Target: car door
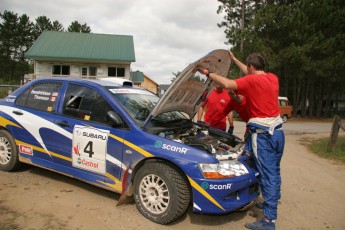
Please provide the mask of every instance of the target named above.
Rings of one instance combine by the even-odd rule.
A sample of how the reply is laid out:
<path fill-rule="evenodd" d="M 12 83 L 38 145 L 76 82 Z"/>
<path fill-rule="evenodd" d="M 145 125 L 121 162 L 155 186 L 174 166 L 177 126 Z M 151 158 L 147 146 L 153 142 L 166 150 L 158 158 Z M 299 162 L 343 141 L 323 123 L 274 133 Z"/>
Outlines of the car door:
<path fill-rule="evenodd" d="M 47 139 L 50 139 L 49 130 L 54 129 L 54 120 L 57 102 L 60 94 L 62 83 L 60 82 L 44 82 L 44 81 L 32 85 L 20 95 L 18 97 L 15 103 L 17 108 L 3 108 L 3 111 L 7 111 L 8 113 L 20 126 L 11 128 L 17 144 L 20 155 L 22 157 L 30 158 L 32 163 L 39 165 L 45 165 L 50 163 L 53 159 Z M 65 132 L 61 128 L 57 127 L 56 132 Z"/>
<path fill-rule="evenodd" d="M 60 157 L 55 158 L 56 163 L 72 168 L 71 173 L 80 178 L 94 183 L 109 183 L 113 185 L 121 182 L 122 171 L 126 169 L 122 166 L 123 141 L 124 132 L 128 132 L 125 126 L 114 128 L 109 122 L 107 116 L 107 112 L 112 111 L 116 113 L 114 109 L 101 93 L 93 88 L 82 85 L 69 83 L 67 87 L 61 110 L 61 115 L 56 118 L 55 123 L 70 133 L 68 138 L 57 135 L 56 151 L 61 153 Z M 94 175 L 86 174 L 81 172 L 88 172 Z"/>

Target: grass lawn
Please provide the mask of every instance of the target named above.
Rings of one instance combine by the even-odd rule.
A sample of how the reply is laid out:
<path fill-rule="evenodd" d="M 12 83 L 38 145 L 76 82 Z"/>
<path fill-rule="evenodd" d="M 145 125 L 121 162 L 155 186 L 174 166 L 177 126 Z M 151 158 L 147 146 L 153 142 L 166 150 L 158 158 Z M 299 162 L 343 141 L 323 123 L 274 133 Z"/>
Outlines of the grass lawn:
<path fill-rule="evenodd" d="M 328 143 L 329 141 L 329 137 L 320 139 L 311 139 L 307 138 L 303 139 L 303 143 L 308 147 L 308 149 L 321 157 L 329 159 L 337 160 L 342 162 L 345 163 L 345 136 L 338 136 L 335 148 L 332 152 L 327 152 Z"/>

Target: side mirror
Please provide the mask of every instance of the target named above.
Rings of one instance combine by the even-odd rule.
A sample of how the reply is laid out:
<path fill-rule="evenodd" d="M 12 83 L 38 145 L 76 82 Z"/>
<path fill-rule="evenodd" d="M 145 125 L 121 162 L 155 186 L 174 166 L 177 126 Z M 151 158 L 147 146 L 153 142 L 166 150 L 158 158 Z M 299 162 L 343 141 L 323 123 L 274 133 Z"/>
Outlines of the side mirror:
<path fill-rule="evenodd" d="M 123 124 L 122 120 L 118 114 L 113 111 L 108 111 L 107 114 L 107 119 L 112 126 L 115 127 L 122 127 L 123 125 Z"/>

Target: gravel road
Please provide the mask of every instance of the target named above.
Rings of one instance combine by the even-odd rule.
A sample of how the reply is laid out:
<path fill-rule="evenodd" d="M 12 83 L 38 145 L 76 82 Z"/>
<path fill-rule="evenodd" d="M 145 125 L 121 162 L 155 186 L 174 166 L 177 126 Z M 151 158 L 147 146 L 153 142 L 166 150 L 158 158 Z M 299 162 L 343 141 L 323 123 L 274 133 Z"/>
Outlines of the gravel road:
<path fill-rule="evenodd" d="M 19 171 L 12 173 L 0 172 L 0 230 L 15 229 L 36 229 L 63 230 L 68 229 L 79 230 L 138 229 L 243 229 L 244 223 L 254 221 L 262 216 L 261 212 L 254 207 L 242 212 L 236 212 L 219 216 L 194 214 L 190 208 L 186 215 L 179 220 L 167 226 L 158 225 L 144 218 L 136 209 L 135 204 L 130 204 L 118 207 L 116 205 L 119 199 L 119 195 L 100 189 L 68 177 L 35 167 L 26 165 Z M 301 142 L 302 138 L 317 138 L 329 136 L 331 126 L 330 122 L 315 123 L 311 122 L 289 122 L 284 125 L 286 132 L 286 146 L 282 163 L 282 198 L 280 203 L 277 224 L 277 229 L 345 229 L 345 207 L 344 203 L 345 191 L 345 165 L 329 160 L 323 159 L 309 152 Z M 235 133 L 240 136 L 245 124 L 241 122 L 235 122 Z M 344 131 L 339 134 L 344 136 Z"/>

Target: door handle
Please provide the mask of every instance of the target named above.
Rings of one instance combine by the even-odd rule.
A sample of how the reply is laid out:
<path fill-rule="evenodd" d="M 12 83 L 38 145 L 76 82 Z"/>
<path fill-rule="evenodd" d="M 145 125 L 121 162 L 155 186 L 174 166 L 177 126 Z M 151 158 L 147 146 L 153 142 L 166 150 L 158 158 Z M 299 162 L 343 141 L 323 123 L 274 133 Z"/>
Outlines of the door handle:
<path fill-rule="evenodd" d="M 63 127 L 70 127 L 70 125 L 66 122 L 60 121 L 55 123 Z"/>
<path fill-rule="evenodd" d="M 21 111 L 16 110 L 11 112 L 15 113 L 13 114 L 19 115 L 23 115 L 23 112 Z"/>

